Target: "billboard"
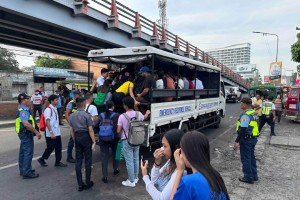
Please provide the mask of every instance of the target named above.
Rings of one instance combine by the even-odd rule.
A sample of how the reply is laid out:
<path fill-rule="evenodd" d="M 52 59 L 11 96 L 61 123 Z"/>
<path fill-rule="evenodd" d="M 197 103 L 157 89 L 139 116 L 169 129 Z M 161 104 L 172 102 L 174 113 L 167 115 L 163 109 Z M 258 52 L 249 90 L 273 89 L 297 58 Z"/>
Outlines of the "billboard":
<path fill-rule="evenodd" d="M 281 83 L 282 67 L 282 62 L 272 62 L 270 65 L 270 69 L 269 74 L 270 78 L 270 82 L 274 84 L 279 84 Z"/>
<path fill-rule="evenodd" d="M 264 76 L 264 83 L 269 83 L 270 81 L 270 77 L 268 76 Z"/>
<path fill-rule="evenodd" d="M 253 64 L 240 64 L 242 65 L 238 65 L 236 66 L 237 70 L 238 73 L 242 73 L 251 72 L 255 70 L 256 68 L 257 67 Z"/>

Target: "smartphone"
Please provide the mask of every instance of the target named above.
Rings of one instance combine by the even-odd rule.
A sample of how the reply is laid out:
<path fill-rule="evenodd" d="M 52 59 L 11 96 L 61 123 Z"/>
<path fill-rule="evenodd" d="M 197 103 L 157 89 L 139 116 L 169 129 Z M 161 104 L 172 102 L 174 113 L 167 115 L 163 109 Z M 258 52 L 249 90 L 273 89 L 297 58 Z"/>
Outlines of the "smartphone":
<path fill-rule="evenodd" d="M 145 163 L 143 155 L 141 155 L 141 159 L 143 163 L 143 167 L 145 164 Z"/>

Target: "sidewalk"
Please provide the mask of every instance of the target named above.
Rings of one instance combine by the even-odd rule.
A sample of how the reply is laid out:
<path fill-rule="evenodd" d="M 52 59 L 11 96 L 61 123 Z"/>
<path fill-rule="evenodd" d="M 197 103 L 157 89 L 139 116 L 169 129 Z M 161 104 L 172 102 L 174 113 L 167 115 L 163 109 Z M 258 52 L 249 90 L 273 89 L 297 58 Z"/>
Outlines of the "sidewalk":
<path fill-rule="evenodd" d="M 235 136 L 231 136 L 232 140 L 228 140 L 228 146 L 218 150 L 218 157 L 212 160 L 213 165 L 220 173 L 224 180 L 230 196 L 231 200 L 279 200 L 300 199 L 300 130 L 299 132 L 300 124 L 288 122 L 284 119 L 281 124 L 275 126 L 275 132 L 277 136 L 270 138 L 270 129 L 267 125 L 263 130 L 256 146 L 256 153 L 259 180 L 252 185 L 240 182 L 238 179 L 242 174 L 242 164 L 241 164 L 239 151 L 233 151 L 232 148 Z"/>

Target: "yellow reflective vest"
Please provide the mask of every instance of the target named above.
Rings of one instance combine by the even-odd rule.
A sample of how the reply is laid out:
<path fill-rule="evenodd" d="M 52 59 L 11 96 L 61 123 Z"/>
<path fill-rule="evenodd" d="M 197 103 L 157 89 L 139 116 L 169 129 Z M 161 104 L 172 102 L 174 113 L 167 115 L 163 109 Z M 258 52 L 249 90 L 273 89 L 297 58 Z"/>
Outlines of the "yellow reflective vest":
<path fill-rule="evenodd" d="M 18 113 L 16 117 L 15 124 L 15 129 L 17 134 L 19 134 L 21 132 L 26 131 L 26 129 L 22 123 L 22 122 L 19 116 L 20 116 L 20 112 L 22 111 L 26 111 L 29 112 L 30 116 L 29 118 L 29 122 L 35 129 L 35 122 L 32 116 L 29 111 L 24 109 L 25 108 L 19 108 L 18 111 Z"/>
<path fill-rule="evenodd" d="M 75 102 L 73 101 L 75 100 L 71 100 L 70 102 L 72 105 L 72 107 L 71 114 L 77 112 L 77 106 Z"/>
<path fill-rule="evenodd" d="M 272 104 L 274 103 L 270 102 L 264 102 L 262 105 L 262 115 L 270 115 L 272 112 Z"/>
<path fill-rule="evenodd" d="M 245 112 L 244 112 L 240 117 L 237 123 L 236 127 L 236 131 L 238 132 L 240 128 L 241 124 L 240 120 L 242 115 L 248 115 L 250 118 L 250 122 L 248 127 L 247 130 L 248 131 L 252 133 L 252 136 L 257 137 L 260 135 L 258 126 L 257 117 L 257 112 L 256 114 L 255 110 L 249 110 Z"/>

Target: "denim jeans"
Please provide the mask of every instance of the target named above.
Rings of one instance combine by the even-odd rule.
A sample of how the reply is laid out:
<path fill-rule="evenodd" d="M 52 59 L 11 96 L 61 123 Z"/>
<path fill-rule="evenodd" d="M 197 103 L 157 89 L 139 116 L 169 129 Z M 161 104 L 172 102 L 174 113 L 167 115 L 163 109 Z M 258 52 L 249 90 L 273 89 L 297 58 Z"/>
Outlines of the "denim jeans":
<path fill-rule="evenodd" d="M 19 157 L 19 166 L 20 174 L 22 174 L 24 176 L 31 174 L 32 166 L 31 166 L 33 155 L 34 148 L 34 144 L 33 135 L 31 135 L 28 133 L 19 133 L 18 135 L 21 142 L 20 144 Z"/>
<path fill-rule="evenodd" d="M 241 162 L 242 162 L 244 178 L 251 181 L 257 178 L 257 169 L 255 156 L 254 152 L 255 150 L 255 146 L 257 142 L 257 138 L 246 139 L 242 138 L 240 142 L 240 148 Z"/>
<path fill-rule="evenodd" d="M 140 147 L 138 146 L 131 146 L 129 145 L 127 140 L 123 140 L 122 142 L 123 146 L 122 151 L 126 164 L 127 171 L 128 175 L 128 180 L 132 182 L 134 182 L 134 179 L 138 178 L 139 166 L 139 151 Z"/>
<path fill-rule="evenodd" d="M 74 141 L 72 137 L 71 136 L 68 143 L 67 152 L 67 159 L 69 159 L 73 158 L 72 153 L 74 146 Z"/>

